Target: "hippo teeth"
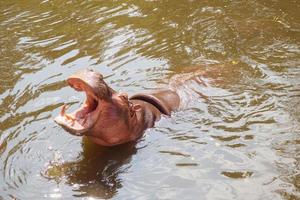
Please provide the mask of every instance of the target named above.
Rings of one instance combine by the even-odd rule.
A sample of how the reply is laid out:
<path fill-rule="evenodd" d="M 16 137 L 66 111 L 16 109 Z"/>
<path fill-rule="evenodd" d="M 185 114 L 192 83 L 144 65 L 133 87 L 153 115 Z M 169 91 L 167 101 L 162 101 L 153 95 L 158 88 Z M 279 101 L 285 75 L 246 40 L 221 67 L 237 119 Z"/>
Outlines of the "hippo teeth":
<path fill-rule="evenodd" d="M 88 131 L 94 124 L 99 114 L 100 113 L 96 111 L 99 107 L 99 103 L 100 103 L 97 97 L 91 89 L 84 84 L 80 82 L 76 82 L 74 81 L 69 85 L 77 91 L 81 92 L 85 92 L 86 96 L 86 98 L 83 104 L 78 109 L 71 113 L 67 113 L 67 109 L 69 108 L 69 105 L 65 104 L 61 107 L 60 114 L 55 119 L 55 121 L 69 132 L 74 135 L 83 135 L 83 133 Z"/>
<path fill-rule="evenodd" d="M 93 113 L 97 108 L 99 106 L 99 102 L 94 98 L 91 96 L 87 94 L 87 98 L 84 104 L 78 109 L 70 114 L 66 113 L 66 111 L 69 107 L 69 105 L 65 104 L 62 107 L 60 113 L 60 115 L 69 125 L 70 126 L 78 125 L 83 126 L 89 126 L 85 123 L 87 123 L 93 114 Z"/>
<path fill-rule="evenodd" d="M 66 109 L 70 106 L 65 104 L 62 106 L 62 108 L 60 113 L 61 117 L 62 115 L 66 120 L 71 122 L 71 125 L 74 125 L 75 121 L 75 118 L 71 115 L 65 113 Z"/>
<path fill-rule="evenodd" d="M 61 109 L 60 115 L 64 116 L 65 115 L 65 111 L 69 106 L 65 104 L 64 104 Z"/>

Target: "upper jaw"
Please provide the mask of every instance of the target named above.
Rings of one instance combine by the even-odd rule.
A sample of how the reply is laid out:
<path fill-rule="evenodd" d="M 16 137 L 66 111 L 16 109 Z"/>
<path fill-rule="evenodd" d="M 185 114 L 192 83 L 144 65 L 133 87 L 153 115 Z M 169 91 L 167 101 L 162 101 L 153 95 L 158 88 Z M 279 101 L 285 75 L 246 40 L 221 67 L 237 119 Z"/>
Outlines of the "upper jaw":
<path fill-rule="evenodd" d="M 104 99 L 110 98 L 113 93 L 115 93 L 115 91 L 106 84 L 103 79 L 103 76 L 99 73 L 92 70 L 84 70 L 78 72 L 67 79 L 67 83 L 73 88 L 78 91 L 84 91 L 95 98 Z"/>

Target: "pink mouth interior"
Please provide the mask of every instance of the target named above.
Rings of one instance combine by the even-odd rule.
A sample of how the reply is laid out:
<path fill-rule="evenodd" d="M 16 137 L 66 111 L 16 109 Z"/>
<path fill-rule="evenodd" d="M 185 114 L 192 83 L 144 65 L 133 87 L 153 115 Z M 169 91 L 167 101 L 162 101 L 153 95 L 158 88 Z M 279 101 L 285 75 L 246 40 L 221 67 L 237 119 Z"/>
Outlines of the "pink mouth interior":
<path fill-rule="evenodd" d="M 87 86 L 83 83 L 75 81 L 71 81 L 73 82 L 69 82 L 70 86 L 76 90 L 79 91 L 84 91 L 86 94 L 86 99 L 82 106 L 80 108 L 73 112 L 68 114 L 66 112 L 66 104 L 62 107 L 60 115 L 55 119 L 56 122 L 76 135 L 80 135 L 84 132 L 85 132 L 93 126 L 97 112 L 95 112 L 97 109 L 99 105 L 98 101 L 95 96 Z"/>

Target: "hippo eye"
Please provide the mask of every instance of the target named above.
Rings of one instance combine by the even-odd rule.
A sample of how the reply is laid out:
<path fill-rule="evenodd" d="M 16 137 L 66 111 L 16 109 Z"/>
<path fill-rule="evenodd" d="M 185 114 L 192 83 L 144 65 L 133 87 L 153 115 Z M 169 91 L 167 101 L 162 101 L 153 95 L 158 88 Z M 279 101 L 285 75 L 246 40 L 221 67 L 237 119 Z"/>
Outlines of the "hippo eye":
<path fill-rule="evenodd" d="M 128 99 L 128 97 L 126 93 L 123 93 L 118 96 L 123 100 L 127 101 Z"/>

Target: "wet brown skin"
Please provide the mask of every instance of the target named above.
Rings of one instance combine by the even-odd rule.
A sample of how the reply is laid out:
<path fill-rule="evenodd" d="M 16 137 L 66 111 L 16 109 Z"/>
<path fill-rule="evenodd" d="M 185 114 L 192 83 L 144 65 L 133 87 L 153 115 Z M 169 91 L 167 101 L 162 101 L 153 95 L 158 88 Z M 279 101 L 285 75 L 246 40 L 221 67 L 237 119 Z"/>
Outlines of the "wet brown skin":
<path fill-rule="evenodd" d="M 167 89 L 154 91 L 150 93 L 140 93 L 128 98 L 127 93 L 118 93 L 111 88 L 105 83 L 101 74 L 92 70 L 83 70 L 71 76 L 67 79 L 67 83 L 73 88 L 78 91 L 84 91 L 87 97 L 85 103 L 77 110 L 70 114 L 66 114 L 66 105 L 63 106 L 60 114 L 53 120 L 73 135 L 82 136 L 86 136 L 95 143 L 104 146 L 112 146 L 136 140 L 141 137 L 145 129 L 153 127 L 156 121 L 160 119 L 162 114 L 170 116 L 172 111 L 176 110 L 179 106 L 180 100 L 176 92 Z"/>

